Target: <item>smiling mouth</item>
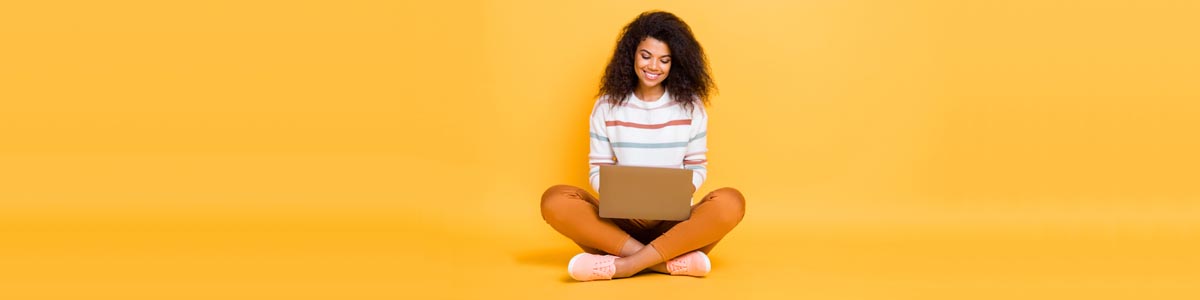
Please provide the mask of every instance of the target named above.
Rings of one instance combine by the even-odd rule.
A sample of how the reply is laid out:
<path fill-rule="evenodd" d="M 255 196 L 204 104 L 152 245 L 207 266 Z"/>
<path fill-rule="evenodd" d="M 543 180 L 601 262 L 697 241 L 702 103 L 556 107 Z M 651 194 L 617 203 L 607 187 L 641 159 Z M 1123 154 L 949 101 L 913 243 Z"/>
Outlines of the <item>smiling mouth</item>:
<path fill-rule="evenodd" d="M 643 71 L 643 72 L 647 78 L 647 79 L 652 80 L 658 79 L 661 75 L 662 77 L 662 73 L 654 73 L 646 71 Z"/>

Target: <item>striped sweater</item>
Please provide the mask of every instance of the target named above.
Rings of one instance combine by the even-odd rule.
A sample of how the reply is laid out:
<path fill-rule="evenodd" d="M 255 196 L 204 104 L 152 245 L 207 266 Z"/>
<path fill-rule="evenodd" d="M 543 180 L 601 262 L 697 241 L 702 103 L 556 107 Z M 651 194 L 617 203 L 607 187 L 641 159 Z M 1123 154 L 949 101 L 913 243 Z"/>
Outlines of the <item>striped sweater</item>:
<path fill-rule="evenodd" d="M 707 113 L 699 102 L 686 112 L 677 102 L 672 101 L 667 92 L 657 100 L 648 102 L 631 95 L 628 101 L 618 107 L 613 107 L 603 97 L 596 102 L 590 116 L 590 127 L 589 180 L 595 192 L 600 190 L 599 165 L 620 165 L 693 169 L 693 184 L 697 190 L 706 178 L 707 172 L 706 145 Z"/>

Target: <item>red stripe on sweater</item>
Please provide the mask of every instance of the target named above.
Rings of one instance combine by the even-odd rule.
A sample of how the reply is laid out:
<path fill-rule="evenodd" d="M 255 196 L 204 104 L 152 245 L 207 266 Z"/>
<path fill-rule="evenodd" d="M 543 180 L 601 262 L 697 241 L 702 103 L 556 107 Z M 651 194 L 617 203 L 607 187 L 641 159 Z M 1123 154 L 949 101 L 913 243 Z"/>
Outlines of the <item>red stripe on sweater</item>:
<path fill-rule="evenodd" d="M 665 123 L 655 124 L 644 124 L 628 122 L 620 121 L 606 121 L 605 124 L 607 126 L 617 126 L 637 128 L 650 129 L 656 129 L 674 125 L 691 125 L 692 119 L 684 119 L 682 120 L 673 120 Z"/>

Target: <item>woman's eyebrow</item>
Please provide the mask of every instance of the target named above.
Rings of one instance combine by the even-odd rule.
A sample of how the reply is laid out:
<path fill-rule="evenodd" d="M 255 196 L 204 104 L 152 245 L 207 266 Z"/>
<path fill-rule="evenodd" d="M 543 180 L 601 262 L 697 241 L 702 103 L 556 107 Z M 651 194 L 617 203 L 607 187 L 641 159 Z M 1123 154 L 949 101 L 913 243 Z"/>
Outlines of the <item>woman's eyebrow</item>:
<path fill-rule="evenodd" d="M 647 54 L 649 54 L 653 55 L 653 53 L 652 53 L 647 50 L 643 49 L 639 49 L 639 51 L 644 52 Z M 663 55 L 662 57 L 668 57 L 672 56 L 669 54 L 665 54 L 667 55 Z"/>

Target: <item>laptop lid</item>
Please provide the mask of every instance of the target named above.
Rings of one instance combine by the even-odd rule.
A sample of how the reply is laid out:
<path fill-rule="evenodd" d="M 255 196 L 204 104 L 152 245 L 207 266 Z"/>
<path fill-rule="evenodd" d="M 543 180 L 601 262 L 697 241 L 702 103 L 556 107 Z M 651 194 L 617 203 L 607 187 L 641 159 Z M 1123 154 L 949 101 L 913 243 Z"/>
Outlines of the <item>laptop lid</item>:
<path fill-rule="evenodd" d="M 692 181 L 693 171 L 685 169 L 627 166 L 600 166 L 600 204 L 599 211 L 600 217 L 610 218 L 654 220 L 687 220 L 690 216 L 693 188 Z"/>

